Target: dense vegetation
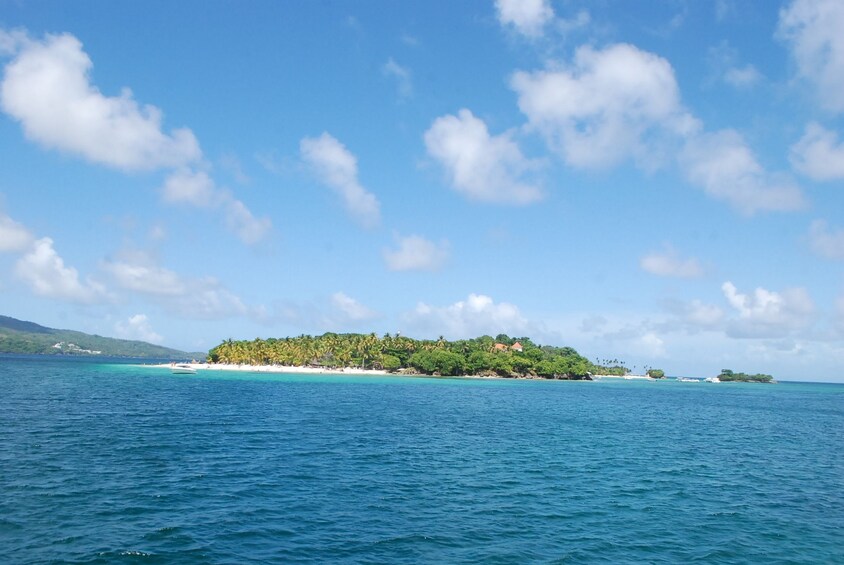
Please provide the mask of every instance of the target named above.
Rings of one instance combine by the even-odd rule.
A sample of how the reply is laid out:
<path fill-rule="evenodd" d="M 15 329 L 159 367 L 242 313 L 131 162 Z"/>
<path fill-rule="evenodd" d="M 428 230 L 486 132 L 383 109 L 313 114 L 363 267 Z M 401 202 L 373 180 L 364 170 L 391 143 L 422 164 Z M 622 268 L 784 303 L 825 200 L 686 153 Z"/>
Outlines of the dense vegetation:
<path fill-rule="evenodd" d="M 180 351 L 139 341 L 115 339 L 73 331 L 54 329 L 0 315 L 0 353 L 16 354 L 79 355 L 96 355 L 120 357 L 131 357 L 165 359 L 184 359 L 197 356 Z"/>
<path fill-rule="evenodd" d="M 240 341 L 227 340 L 211 350 L 208 357 L 210 362 L 259 365 L 316 366 L 330 368 L 353 367 L 411 372 L 434 375 L 465 375 L 519 377 L 531 376 L 564 379 L 583 379 L 594 373 L 608 374 L 612 370 L 629 372 L 622 367 L 611 368 L 595 365 L 572 348 L 535 345 L 528 337 L 512 338 L 503 334 L 496 337 L 486 336 L 466 340 L 448 341 L 441 337 L 437 340 L 417 340 L 397 335 L 355 334 L 326 333 L 321 336 L 304 335 L 293 338 Z"/>
<path fill-rule="evenodd" d="M 728 369 L 723 369 L 718 376 L 718 379 L 723 382 L 752 382 L 769 383 L 773 381 L 773 376 L 766 374 L 756 374 L 736 373 Z"/>

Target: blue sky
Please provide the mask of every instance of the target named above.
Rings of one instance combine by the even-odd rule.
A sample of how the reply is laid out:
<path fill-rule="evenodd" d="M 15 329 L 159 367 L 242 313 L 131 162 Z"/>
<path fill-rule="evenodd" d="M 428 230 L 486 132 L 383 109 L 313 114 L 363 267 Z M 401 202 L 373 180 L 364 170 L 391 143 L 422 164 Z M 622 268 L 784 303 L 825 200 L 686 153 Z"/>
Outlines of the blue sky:
<path fill-rule="evenodd" d="M 225 338 L 246 339 L 336 331 L 397 332 L 418 338 L 528 335 L 542 343 L 572 346 L 593 359 L 620 358 L 630 366 L 658 366 L 673 374 L 710 376 L 722 368 L 771 374 L 780 379 L 844 380 L 844 35 L 844 4 L 835 0 L 747 1 L 602 1 L 494 0 L 467 2 L 36 2 L 0 0 L 0 148 L 0 313 L 54 327 L 143 340 L 188 350 L 206 350 Z"/>

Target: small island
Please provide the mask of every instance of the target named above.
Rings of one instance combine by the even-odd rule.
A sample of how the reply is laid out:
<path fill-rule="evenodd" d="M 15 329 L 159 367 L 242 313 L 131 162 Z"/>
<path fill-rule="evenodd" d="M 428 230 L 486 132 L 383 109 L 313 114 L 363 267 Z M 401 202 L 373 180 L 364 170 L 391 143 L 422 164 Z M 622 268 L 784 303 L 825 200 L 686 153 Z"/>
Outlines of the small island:
<path fill-rule="evenodd" d="M 579 380 L 591 380 L 593 375 L 626 375 L 630 371 L 617 362 L 607 366 L 592 362 L 570 347 L 558 347 L 535 344 L 529 337 L 511 337 L 502 333 L 494 338 L 487 335 L 472 339 L 449 341 L 441 337 L 437 340 L 418 340 L 399 335 L 353 334 L 326 333 L 320 336 L 302 335 L 298 337 L 259 339 L 248 341 L 227 340 L 210 350 L 207 361 L 212 364 L 301 367 L 331 370 L 354 368 L 362 370 L 379 370 L 390 373 L 444 376 L 461 376 Z M 659 369 L 651 369 L 649 378 L 660 378 L 665 374 Z"/>
<path fill-rule="evenodd" d="M 766 383 L 775 383 L 772 376 L 767 374 L 748 374 L 740 372 L 737 373 L 729 369 L 722 369 L 721 373 L 716 378 L 721 382 L 743 382 Z"/>

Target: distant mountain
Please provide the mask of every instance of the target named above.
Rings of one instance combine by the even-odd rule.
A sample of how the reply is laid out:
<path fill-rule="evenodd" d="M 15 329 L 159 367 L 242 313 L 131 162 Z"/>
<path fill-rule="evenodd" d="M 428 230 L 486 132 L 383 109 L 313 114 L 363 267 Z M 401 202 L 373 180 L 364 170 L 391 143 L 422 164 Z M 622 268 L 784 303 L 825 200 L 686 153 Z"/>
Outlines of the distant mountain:
<path fill-rule="evenodd" d="M 0 353 L 27 354 L 104 356 L 172 359 L 204 358 L 206 354 L 185 352 L 140 341 L 117 339 L 88 334 L 82 332 L 49 328 L 35 323 L 0 315 Z"/>

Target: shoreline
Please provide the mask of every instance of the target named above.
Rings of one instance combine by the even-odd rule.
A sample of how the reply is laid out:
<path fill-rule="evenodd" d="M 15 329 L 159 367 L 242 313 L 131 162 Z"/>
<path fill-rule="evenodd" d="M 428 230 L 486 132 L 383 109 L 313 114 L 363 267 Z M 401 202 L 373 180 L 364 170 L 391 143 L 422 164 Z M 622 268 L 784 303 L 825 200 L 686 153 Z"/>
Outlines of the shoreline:
<path fill-rule="evenodd" d="M 177 365 L 191 368 L 195 370 L 267 373 L 292 374 L 315 374 L 338 375 L 377 375 L 381 376 L 392 374 L 384 370 L 355 368 L 349 367 L 338 369 L 298 366 L 229 364 L 221 363 L 167 363 L 169 364 L 143 365 L 149 367 L 170 369 Z"/>
<path fill-rule="evenodd" d="M 509 377 L 486 375 L 427 375 L 423 373 L 401 372 L 391 372 L 380 369 L 363 369 L 355 367 L 335 368 L 283 365 L 263 365 L 241 364 L 211 363 L 182 363 L 173 362 L 140 366 L 165 369 L 171 369 L 176 366 L 187 367 L 197 371 L 245 372 L 258 373 L 316 375 L 343 375 L 429 377 L 435 377 L 439 376 L 449 378 L 518 380 L 570 380 L 568 379 L 548 379 L 536 376 Z M 623 376 L 611 375 L 593 375 L 591 381 L 597 381 L 605 379 L 637 380 L 658 380 L 646 376 L 634 375 Z M 588 382 L 591 379 L 570 379 Z"/>

